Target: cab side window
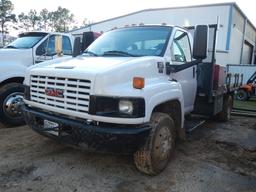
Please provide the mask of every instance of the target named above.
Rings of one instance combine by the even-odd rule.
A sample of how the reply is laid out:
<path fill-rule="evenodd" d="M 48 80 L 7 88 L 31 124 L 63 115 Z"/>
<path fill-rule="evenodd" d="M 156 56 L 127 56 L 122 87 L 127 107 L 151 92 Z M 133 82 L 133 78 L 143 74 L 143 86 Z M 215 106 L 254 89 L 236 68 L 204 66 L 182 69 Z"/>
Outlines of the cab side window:
<path fill-rule="evenodd" d="M 62 44 L 63 54 L 66 55 L 72 55 L 72 48 L 70 40 L 67 36 L 62 36 Z"/>
<path fill-rule="evenodd" d="M 183 64 L 187 62 L 191 62 L 192 60 L 191 49 L 188 35 L 186 32 L 180 31 L 176 31 L 173 42 L 171 46 L 171 57 L 174 64 Z"/>
<path fill-rule="evenodd" d="M 55 36 L 57 35 L 53 35 L 51 36 L 44 41 L 36 50 L 36 55 L 43 56 L 41 55 L 52 56 L 55 54 L 56 54 L 55 51 Z"/>

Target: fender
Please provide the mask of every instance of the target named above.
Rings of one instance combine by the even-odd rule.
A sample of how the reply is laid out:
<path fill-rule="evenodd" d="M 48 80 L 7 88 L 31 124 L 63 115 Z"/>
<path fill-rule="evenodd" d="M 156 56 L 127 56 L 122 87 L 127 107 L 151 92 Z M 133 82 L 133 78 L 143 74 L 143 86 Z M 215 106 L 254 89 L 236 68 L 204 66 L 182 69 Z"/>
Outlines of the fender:
<path fill-rule="evenodd" d="M 153 111 L 155 107 L 159 105 L 168 101 L 177 100 L 180 102 L 181 106 L 181 110 L 182 118 L 181 116 L 182 122 L 181 120 L 181 125 L 183 128 L 184 118 L 184 101 L 182 91 L 180 84 L 176 82 L 170 81 L 169 84 L 160 85 L 156 86 L 158 87 L 157 89 L 153 89 L 147 94 L 147 98 L 145 99 L 147 103 L 146 104 L 147 108 L 146 109 L 146 115 L 144 120 L 145 122 L 149 122 Z"/>
<path fill-rule="evenodd" d="M 20 66 L 16 66 L 16 68 L 14 67 L 10 67 L 4 70 L 0 69 L 1 73 L 0 71 L 0 83 L 8 79 L 9 79 L 17 77 L 24 77 L 25 79 L 25 74 L 26 68 L 25 66 L 19 65 Z"/>

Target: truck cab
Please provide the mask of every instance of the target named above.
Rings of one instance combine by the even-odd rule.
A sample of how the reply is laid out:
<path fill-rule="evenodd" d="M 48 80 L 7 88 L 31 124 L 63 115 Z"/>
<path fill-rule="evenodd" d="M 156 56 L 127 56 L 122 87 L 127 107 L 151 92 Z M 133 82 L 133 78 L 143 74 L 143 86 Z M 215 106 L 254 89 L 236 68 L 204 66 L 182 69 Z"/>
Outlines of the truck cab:
<path fill-rule="evenodd" d="M 232 107 L 228 91 L 219 93 L 217 100 L 213 96 L 198 94 L 198 79 L 197 68 L 198 64 L 204 65 L 203 61 L 207 56 L 208 26 L 198 26 L 194 33 L 194 39 L 186 29 L 176 26 L 146 25 L 112 30 L 104 34 L 89 46 L 83 54 L 72 59 L 66 59 L 59 62 L 50 61 L 41 66 L 32 67 L 27 70 L 25 81 L 25 94 L 23 110 L 26 122 L 32 129 L 41 134 L 63 143 L 84 147 L 90 150 L 129 153 L 133 153 L 135 164 L 139 170 L 147 174 L 154 175 L 160 173 L 166 166 L 173 152 L 176 138 L 185 138 L 185 115 L 194 112 L 197 104 L 204 106 L 207 111 L 218 103 L 222 103 L 210 116 L 228 111 L 224 106 Z M 206 68 L 213 74 L 214 66 L 211 62 Z"/>

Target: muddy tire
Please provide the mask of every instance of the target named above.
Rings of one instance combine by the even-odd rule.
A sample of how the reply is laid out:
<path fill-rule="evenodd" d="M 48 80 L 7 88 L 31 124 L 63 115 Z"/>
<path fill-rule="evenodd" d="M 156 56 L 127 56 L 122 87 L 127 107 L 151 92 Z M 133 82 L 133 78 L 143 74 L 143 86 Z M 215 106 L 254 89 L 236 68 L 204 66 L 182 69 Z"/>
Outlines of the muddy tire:
<path fill-rule="evenodd" d="M 175 146 L 175 139 L 176 135 L 174 122 L 172 118 L 166 114 L 156 112 L 158 113 L 153 113 L 151 119 L 150 123 L 152 128 L 151 132 L 146 142 L 138 151 L 134 153 L 134 161 L 136 166 L 138 170 L 149 175 L 156 175 L 163 171 L 167 165 L 171 156 L 172 157 Z"/>
<path fill-rule="evenodd" d="M 22 100 L 24 93 L 24 88 L 22 84 L 18 83 L 9 83 L 0 88 L 0 121 L 5 124 L 15 126 L 24 124 L 24 120 L 22 114 L 20 110 L 18 110 L 18 104 L 23 101 Z"/>
<path fill-rule="evenodd" d="M 224 98 L 223 109 L 218 115 L 218 119 L 221 121 L 225 122 L 229 121 L 231 117 L 231 113 L 233 105 L 233 100 L 232 96 L 228 96 Z"/>
<path fill-rule="evenodd" d="M 249 99 L 249 95 L 248 94 L 244 89 L 240 89 L 240 91 L 239 89 L 236 95 L 236 99 L 240 101 L 245 101 Z"/>

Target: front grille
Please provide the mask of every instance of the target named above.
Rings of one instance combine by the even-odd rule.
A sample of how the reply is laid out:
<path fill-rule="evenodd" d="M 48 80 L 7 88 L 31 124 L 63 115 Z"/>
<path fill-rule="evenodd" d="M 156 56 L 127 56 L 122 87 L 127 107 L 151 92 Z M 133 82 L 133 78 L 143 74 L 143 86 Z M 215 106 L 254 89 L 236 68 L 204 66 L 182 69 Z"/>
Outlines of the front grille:
<path fill-rule="evenodd" d="M 47 106 L 51 106 L 57 108 L 64 109 L 69 111 L 73 111 L 85 113 L 88 113 L 91 85 L 91 81 L 87 80 L 68 78 L 55 77 L 47 76 L 41 76 L 31 75 L 31 85 L 30 89 L 31 101 L 42 104 Z M 63 97 L 57 97 L 46 95 L 46 89 L 63 90 Z"/>

